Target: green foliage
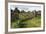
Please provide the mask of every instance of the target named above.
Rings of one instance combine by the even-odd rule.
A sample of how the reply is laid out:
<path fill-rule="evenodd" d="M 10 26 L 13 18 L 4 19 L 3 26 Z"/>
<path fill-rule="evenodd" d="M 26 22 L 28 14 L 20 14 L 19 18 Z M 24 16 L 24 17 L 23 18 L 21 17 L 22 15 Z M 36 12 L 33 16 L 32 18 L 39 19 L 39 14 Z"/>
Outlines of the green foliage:
<path fill-rule="evenodd" d="M 21 13 L 25 13 L 24 9 L 23 11 L 22 9 Z"/>

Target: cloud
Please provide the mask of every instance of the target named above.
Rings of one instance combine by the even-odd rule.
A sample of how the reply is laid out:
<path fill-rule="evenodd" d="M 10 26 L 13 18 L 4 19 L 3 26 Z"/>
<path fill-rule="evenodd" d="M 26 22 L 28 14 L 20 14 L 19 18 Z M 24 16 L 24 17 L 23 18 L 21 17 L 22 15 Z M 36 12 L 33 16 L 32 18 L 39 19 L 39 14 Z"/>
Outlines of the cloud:
<path fill-rule="evenodd" d="M 14 10 L 16 7 L 21 11 L 21 10 L 30 11 L 37 10 L 41 10 L 41 6 L 31 6 L 19 5 L 12 5 L 11 8 L 12 9 Z"/>

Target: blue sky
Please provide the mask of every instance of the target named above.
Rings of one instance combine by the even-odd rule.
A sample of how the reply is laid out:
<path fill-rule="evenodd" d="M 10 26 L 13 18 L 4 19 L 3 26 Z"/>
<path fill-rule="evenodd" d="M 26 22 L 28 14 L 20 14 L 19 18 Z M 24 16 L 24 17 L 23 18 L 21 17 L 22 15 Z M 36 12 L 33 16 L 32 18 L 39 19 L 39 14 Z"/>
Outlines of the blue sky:
<path fill-rule="evenodd" d="M 37 10 L 41 10 L 41 6 L 31 6 L 19 5 L 11 5 L 10 9 L 14 9 L 13 10 L 17 7 L 21 12 L 21 10 L 30 11 Z"/>

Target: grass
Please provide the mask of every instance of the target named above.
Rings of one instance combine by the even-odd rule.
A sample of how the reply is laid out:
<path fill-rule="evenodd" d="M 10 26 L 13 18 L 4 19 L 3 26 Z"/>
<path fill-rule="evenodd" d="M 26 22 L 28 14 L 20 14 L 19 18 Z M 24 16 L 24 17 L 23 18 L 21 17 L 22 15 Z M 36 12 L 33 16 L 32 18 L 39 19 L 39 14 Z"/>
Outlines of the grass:
<path fill-rule="evenodd" d="M 36 16 L 38 17 L 35 17 L 31 19 L 24 21 L 21 23 L 26 23 L 26 25 L 27 23 L 26 28 L 38 27 L 42 26 L 41 25 L 41 16 Z M 18 24 L 21 20 L 18 21 L 18 20 L 14 22 L 13 21 L 11 27 L 14 28 L 19 28 L 19 25 Z"/>
<path fill-rule="evenodd" d="M 35 17 L 31 20 L 24 21 L 27 23 L 27 28 L 34 27 L 40 27 L 41 23 L 41 20 L 40 15 L 39 17 Z"/>

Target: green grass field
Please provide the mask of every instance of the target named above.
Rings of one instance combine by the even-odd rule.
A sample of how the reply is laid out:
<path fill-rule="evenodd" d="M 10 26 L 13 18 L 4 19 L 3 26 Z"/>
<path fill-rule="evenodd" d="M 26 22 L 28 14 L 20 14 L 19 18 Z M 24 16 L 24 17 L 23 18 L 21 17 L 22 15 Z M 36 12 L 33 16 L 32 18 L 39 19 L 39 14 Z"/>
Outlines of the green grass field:
<path fill-rule="evenodd" d="M 35 17 L 31 20 L 24 21 L 27 23 L 27 28 L 34 27 L 40 27 L 41 21 L 40 15 L 39 17 Z"/>
<path fill-rule="evenodd" d="M 41 16 L 36 16 L 38 17 L 34 17 L 34 18 L 23 21 L 20 23 L 24 23 L 25 24 L 26 23 L 25 27 L 22 28 L 29 28 L 36 27 L 40 27 L 41 25 Z M 22 20 L 17 20 L 13 22 L 12 23 L 11 27 L 14 28 L 19 28 L 19 24 L 20 26 L 19 22 Z M 22 24 L 21 26 L 23 26 Z"/>

